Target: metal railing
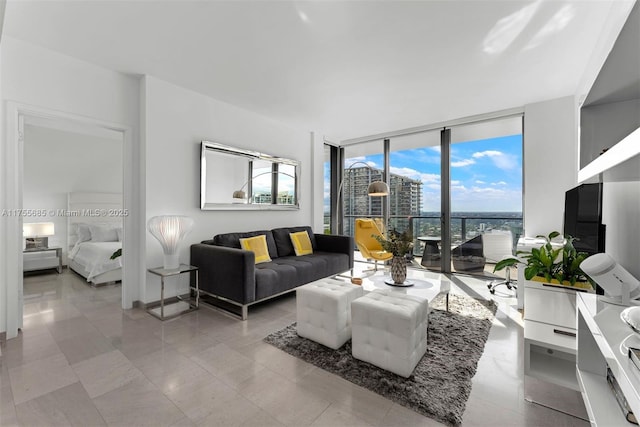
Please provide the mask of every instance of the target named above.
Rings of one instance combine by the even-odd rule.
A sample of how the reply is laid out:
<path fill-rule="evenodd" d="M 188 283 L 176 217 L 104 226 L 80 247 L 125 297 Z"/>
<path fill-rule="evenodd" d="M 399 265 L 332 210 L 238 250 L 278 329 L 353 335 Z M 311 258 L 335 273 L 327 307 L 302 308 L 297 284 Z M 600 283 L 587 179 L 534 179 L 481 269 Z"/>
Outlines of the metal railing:
<path fill-rule="evenodd" d="M 457 245 L 484 232 L 495 230 L 511 231 L 514 241 L 514 247 L 523 230 L 523 220 L 521 214 L 505 215 L 482 215 L 482 213 L 470 213 L 468 214 L 455 214 L 451 216 L 451 241 L 452 247 Z M 394 228 L 400 231 L 409 229 L 414 239 L 414 255 L 422 255 L 422 247 L 418 237 L 441 237 L 441 218 L 439 214 L 421 216 L 390 216 L 388 228 Z M 383 218 L 379 216 L 352 215 L 344 215 L 344 234 L 353 236 L 355 218 Z M 325 228 L 328 229 L 329 219 L 325 215 Z"/>

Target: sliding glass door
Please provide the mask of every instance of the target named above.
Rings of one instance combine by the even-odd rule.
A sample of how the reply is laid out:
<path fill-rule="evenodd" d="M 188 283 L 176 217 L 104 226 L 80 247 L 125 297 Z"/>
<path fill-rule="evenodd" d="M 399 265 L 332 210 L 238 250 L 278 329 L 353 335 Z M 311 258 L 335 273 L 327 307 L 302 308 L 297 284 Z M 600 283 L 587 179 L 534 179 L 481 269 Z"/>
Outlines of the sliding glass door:
<path fill-rule="evenodd" d="M 508 248 L 493 249 L 488 237 L 482 237 L 487 233 L 491 233 L 491 242 L 496 241 L 496 237 L 511 236 L 511 248 L 515 247 L 516 240 L 522 234 L 522 185 L 523 181 L 522 168 L 522 117 L 518 116 L 503 119 L 452 127 L 449 156 L 450 178 L 450 223 L 451 271 L 482 275 L 492 272 L 497 258 L 501 258 Z"/>
<path fill-rule="evenodd" d="M 425 268 L 440 269 L 441 207 L 441 165 L 440 130 L 429 131 L 395 137 L 390 140 L 390 166 L 389 227 L 402 231 L 410 229 L 414 237 L 414 255 Z"/>

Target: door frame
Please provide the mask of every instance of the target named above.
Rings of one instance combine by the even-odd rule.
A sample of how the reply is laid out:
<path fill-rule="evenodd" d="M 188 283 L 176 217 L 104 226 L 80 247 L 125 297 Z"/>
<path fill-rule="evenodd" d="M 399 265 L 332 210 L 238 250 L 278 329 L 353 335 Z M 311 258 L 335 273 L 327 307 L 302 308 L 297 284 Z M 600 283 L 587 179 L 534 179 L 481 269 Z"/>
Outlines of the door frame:
<path fill-rule="evenodd" d="M 23 206 L 24 138 L 24 118 L 29 117 L 51 120 L 83 126 L 88 126 L 122 133 L 123 179 L 123 207 L 132 212 L 133 200 L 133 164 L 128 153 L 132 151 L 133 135 L 132 127 L 119 123 L 113 123 L 88 117 L 10 101 L 6 105 L 6 120 L 7 126 L 5 166 L 6 173 L 5 200 L 5 209 L 9 212 L 20 212 Z M 6 215 L 4 234 L 0 257 L 4 251 L 4 266 L 6 289 L 6 338 L 15 338 L 23 324 L 22 312 L 23 308 L 22 241 L 22 215 Z M 135 229 L 134 215 L 124 217 L 123 226 L 124 235 L 123 242 L 123 270 L 121 304 L 123 309 L 133 308 L 134 296 L 137 290 L 132 279 L 136 277 L 135 264 L 136 247 L 140 247 Z"/>

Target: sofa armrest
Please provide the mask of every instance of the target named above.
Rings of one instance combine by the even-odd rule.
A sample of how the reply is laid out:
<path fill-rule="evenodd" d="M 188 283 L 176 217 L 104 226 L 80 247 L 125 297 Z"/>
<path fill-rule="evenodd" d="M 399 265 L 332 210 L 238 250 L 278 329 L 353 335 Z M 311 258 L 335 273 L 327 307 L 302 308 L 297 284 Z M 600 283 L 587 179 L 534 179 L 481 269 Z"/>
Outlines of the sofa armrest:
<path fill-rule="evenodd" d="M 353 238 L 349 236 L 320 234 L 316 233 L 315 234 L 316 243 L 318 251 L 343 253 L 349 255 L 349 265 L 352 270 L 354 263 L 354 242 Z"/>
<path fill-rule="evenodd" d="M 191 249 L 191 255 L 190 264 L 199 268 L 199 285 L 200 289 L 211 294 L 223 297 L 242 304 L 246 304 L 255 301 L 255 256 L 253 252 L 239 249 L 207 244 L 192 244 Z"/>

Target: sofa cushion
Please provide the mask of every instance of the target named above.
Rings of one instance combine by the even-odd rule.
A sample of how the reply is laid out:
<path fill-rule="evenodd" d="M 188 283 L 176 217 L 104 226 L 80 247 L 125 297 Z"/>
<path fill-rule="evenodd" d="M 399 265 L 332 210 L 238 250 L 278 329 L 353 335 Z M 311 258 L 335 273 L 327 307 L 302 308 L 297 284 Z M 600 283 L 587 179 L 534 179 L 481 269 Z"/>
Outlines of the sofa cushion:
<path fill-rule="evenodd" d="M 289 234 L 302 231 L 307 231 L 314 251 L 316 248 L 316 243 L 313 231 L 310 226 L 301 226 L 295 227 L 278 228 L 271 230 L 277 249 L 278 257 L 295 255 L 294 248 Z"/>
<path fill-rule="evenodd" d="M 232 248 L 241 249 L 240 238 L 248 238 L 265 234 L 269 255 L 271 259 L 278 257 L 278 253 L 272 232 L 268 230 L 259 230 L 261 231 L 243 232 L 236 232 L 220 234 L 216 235 L 213 239 L 213 244 L 220 246 L 230 247 Z"/>
<path fill-rule="evenodd" d="M 263 299 L 294 288 L 300 284 L 298 278 L 298 272 L 294 266 L 279 263 L 279 257 L 273 261 L 255 265 L 255 294 L 256 300 Z"/>

